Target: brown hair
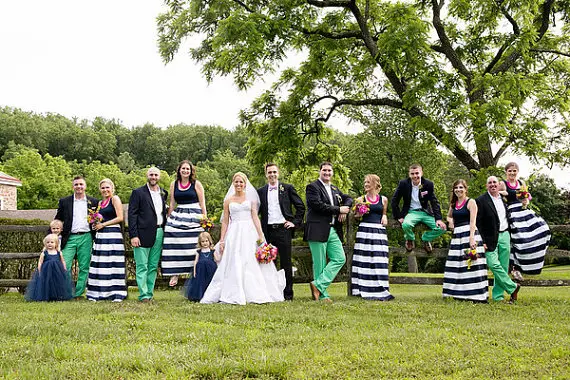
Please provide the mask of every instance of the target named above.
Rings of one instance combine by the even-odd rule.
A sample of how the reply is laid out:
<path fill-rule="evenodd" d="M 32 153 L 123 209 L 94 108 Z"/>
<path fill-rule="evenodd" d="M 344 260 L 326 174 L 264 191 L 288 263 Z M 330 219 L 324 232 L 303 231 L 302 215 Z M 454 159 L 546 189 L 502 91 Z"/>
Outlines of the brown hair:
<path fill-rule="evenodd" d="M 279 167 L 276 163 L 272 162 L 267 162 L 269 163 L 266 163 L 264 167 L 264 171 L 267 171 L 267 168 L 272 166 L 276 166 L 278 169 Z"/>
<path fill-rule="evenodd" d="M 321 163 L 319 169 L 319 170 L 323 168 L 323 166 L 330 166 L 333 170 L 333 167 L 332 163 L 328 161 L 325 161 Z"/>
<path fill-rule="evenodd" d="M 519 165 L 515 162 L 510 162 L 505 165 L 505 171 L 506 171 L 510 168 L 514 166 L 519 172 L 520 170 Z"/>
<path fill-rule="evenodd" d="M 422 170 L 423 172 L 423 167 L 419 164 L 415 163 L 409 166 L 409 170 L 416 169 L 418 168 Z"/>
<path fill-rule="evenodd" d="M 369 180 L 374 184 L 375 190 L 379 192 L 382 188 L 382 187 L 379 176 L 375 174 L 368 174 L 365 176 L 365 180 Z"/>
<path fill-rule="evenodd" d="M 467 194 L 468 187 L 467 182 L 463 179 L 458 179 L 453 183 L 451 191 L 450 203 L 450 207 L 454 207 L 458 199 L 458 198 L 455 193 L 454 190 L 457 185 L 462 184 L 465 188 Z"/>
<path fill-rule="evenodd" d="M 190 174 L 189 179 L 192 184 L 196 181 L 196 169 L 194 165 L 188 160 L 182 160 L 177 167 L 176 171 L 176 175 L 177 181 L 181 182 L 182 178 L 180 172 L 181 166 L 187 163 L 190 167 Z"/>

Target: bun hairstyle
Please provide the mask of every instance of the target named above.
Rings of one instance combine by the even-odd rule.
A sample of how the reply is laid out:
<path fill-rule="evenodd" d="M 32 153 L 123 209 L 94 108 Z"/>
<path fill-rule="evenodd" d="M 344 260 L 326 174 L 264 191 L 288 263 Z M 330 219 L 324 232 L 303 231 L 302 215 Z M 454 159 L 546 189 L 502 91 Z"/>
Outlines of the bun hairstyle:
<path fill-rule="evenodd" d="M 365 180 L 369 180 L 373 184 L 376 191 L 379 192 L 382 188 L 382 187 L 379 176 L 374 174 L 369 174 L 365 176 Z"/>
<path fill-rule="evenodd" d="M 242 172 L 237 172 L 233 175 L 232 180 L 232 184 L 235 181 L 236 177 L 241 177 L 246 183 L 248 182 L 248 178 L 246 174 Z"/>

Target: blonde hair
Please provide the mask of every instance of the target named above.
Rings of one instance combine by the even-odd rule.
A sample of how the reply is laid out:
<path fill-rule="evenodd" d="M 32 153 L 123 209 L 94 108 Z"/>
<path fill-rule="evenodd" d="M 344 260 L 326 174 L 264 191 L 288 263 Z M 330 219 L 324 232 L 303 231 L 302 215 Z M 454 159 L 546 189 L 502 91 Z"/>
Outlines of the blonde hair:
<path fill-rule="evenodd" d="M 55 234 L 49 234 L 45 236 L 43 240 L 44 248 L 46 248 L 46 242 L 51 239 L 53 239 L 56 243 L 56 250 L 59 251 L 59 236 Z"/>
<path fill-rule="evenodd" d="M 51 221 L 49 225 L 50 227 L 50 229 L 54 227 L 59 226 L 62 230 L 63 228 L 63 223 L 62 221 L 58 219 L 55 219 Z"/>
<path fill-rule="evenodd" d="M 114 195 L 115 190 L 115 186 L 112 180 L 108 178 L 103 178 L 99 183 L 99 189 L 103 183 L 106 183 L 110 185 L 111 187 L 112 192 Z"/>
<path fill-rule="evenodd" d="M 379 192 L 382 188 L 382 187 L 379 176 L 374 174 L 367 174 L 365 177 L 365 181 L 368 180 L 370 180 L 373 184 L 376 191 Z"/>
<path fill-rule="evenodd" d="M 239 176 L 240 177 L 247 183 L 248 182 L 248 178 L 246 174 L 242 172 L 237 172 L 233 175 L 232 180 L 232 184 L 235 180 L 235 178 Z"/>
<path fill-rule="evenodd" d="M 214 249 L 214 244 L 212 236 L 208 233 L 210 232 L 203 231 L 205 232 L 201 232 L 198 236 L 198 244 L 199 248 L 201 248 L 201 244 L 200 243 L 203 237 L 207 238 L 210 244 L 209 248 L 212 249 Z"/>

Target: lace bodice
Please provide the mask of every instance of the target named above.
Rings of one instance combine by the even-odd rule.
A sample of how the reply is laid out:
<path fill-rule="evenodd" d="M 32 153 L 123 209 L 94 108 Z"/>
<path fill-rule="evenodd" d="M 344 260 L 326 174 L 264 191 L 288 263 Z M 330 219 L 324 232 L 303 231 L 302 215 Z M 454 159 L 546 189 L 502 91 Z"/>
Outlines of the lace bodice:
<path fill-rule="evenodd" d="M 252 207 L 251 201 L 246 200 L 240 203 L 236 202 L 232 202 L 229 204 L 230 218 L 232 222 L 241 221 L 252 221 L 251 215 L 251 211 Z"/>

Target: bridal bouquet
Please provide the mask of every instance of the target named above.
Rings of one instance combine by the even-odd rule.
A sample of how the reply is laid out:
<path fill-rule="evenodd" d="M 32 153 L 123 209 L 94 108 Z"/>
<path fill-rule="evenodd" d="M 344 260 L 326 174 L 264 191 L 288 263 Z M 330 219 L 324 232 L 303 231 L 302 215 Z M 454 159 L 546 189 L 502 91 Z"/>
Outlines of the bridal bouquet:
<path fill-rule="evenodd" d="M 93 225 L 99 223 L 103 221 L 103 217 L 100 213 L 99 211 L 101 207 L 100 208 L 100 204 L 95 210 L 89 209 L 88 210 L 87 220 L 90 225 Z"/>
<path fill-rule="evenodd" d="M 464 250 L 465 257 L 467 260 L 467 269 L 469 270 L 473 261 L 477 260 L 479 257 L 476 249 L 473 249 L 469 248 Z"/>
<path fill-rule="evenodd" d="M 263 243 L 257 248 L 256 253 L 256 258 L 259 263 L 263 263 L 266 264 L 276 259 L 278 251 L 277 247 L 267 243 Z"/>
<path fill-rule="evenodd" d="M 528 199 L 529 202 L 532 198 L 532 197 L 527 186 L 525 185 L 521 185 L 519 189 L 517 190 L 516 195 L 517 199 L 521 200 Z"/>
<path fill-rule="evenodd" d="M 370 203 L 364 200 L 357 199 L 352 209 L 353 209 L 354 213 L 355 213 L 355 217 L 361 217 L 366 214 L 370 211 Z M 364 199 L 364 198 L 365 197 L 361 198 Z"/>
<path fill-rule="evenodd" d="M 214 222 L 213 224 L 214 218 L 209 218 L 205 216 L 203 216 L 200 220 L 200 225 L 207 233 L 213 226 L 214 228 Z"/>

